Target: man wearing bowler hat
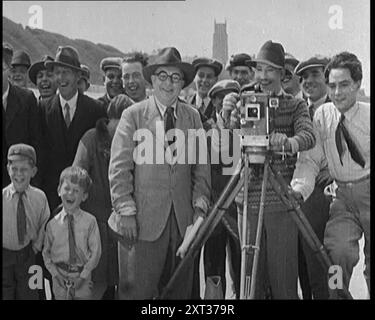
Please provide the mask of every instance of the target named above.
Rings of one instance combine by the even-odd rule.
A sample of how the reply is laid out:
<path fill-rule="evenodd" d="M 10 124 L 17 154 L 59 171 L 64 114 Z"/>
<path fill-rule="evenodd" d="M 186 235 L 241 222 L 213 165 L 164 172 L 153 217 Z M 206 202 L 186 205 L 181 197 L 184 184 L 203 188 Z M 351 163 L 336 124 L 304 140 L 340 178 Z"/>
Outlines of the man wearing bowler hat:
<path fill-rule="evenodd" d="M 53 74 L 52 70 L 48 70 L 44 65 L 46 61 L 53 61 L 54 59 L 48 55 L 44 55 L 40 61 L 34 63 L 30 68 L 28 72 L 29 73 L 29 77 L 32 83 L 38 88 L 39 94 L 39 100 L 47 99 L 52 96 L 56 94 L 57 89 L 57 85 L 54 74 Z"/>
<path fill-rule="evenodd" d="M 305 101 L 301 99 L 296 99 L 282 90 L 282 80 L 285 75 L 285 52 L 282 45 L 268 40 L 261 48 L 255 60 L 250 62 L 255 69 L 255 79 L 263 93 L 267 93 L 278 98 L 278 105 L 275 111 L 274 129 L 270 136 L 270 146 L 276 151 L 272 153 L 271 163 L 274 169 L 280 172 L 286 183 L 290 182 L 294 171 L 297 152 L 312 148 L 315 144 L 315 137 L 314 132 Z M 273 189 L 269 183 L 266 192 L 264 211 L 264 220 L 259 261 L 259 274 L 255 293 L 257 298 L 264 298 L 268 290 L 273 299 L 298 299 L 297 290 L 297 278 L 298 274 L 297 261 L 297 246 L 298 232 L 297 227 L 277 193 Z M 250 179 L 248 208 L 250 213 L 248 224 L 250 231 L 250 238 L 248 243 L 254 243 L 257 223 L 257 214 L 259 210 L 261 187 L 263 179 L 263 167 L 250 164 L 253 170 Z M 231 93 L 224 98 L 223 107 L 225 122 L 228 127 L 239 127 L 239 94 Z M 236 196 L 236 202 L 238 209 L 240 230 L 242 230 L 243 190 Z M 286 158 L 278 151 L 283 147 L 292 154 Z"/>
<path fill-rule="evenodd" d="M 105 108 L 107 109 L 110 102 L 114 97 L 120 94 L 125 94 L 122 80 L 122 73 L 121 68 L 122 58 L 118 57 L 108 57 L 103 59 L 100 63 L 100 68 L 103 72 L 103 79 L 106 93 L 101 97 L 97 99 L 102 102 Z"/>
<path fill-rule="evenodd" d="M 214 112 L 214 108 L 208 96 L 208 92 L 217 81 L 218 77 L 222 70 L 222 65 L 219 61 L 202 57 L 204 58 L 198 58 L 193 61 L 192 64 L 195 68 L 196 74 L 194 82 L 196 89 L 196 93 L 187 99 L 188 103 L 194 106 L 199 111 L 203 125 L 206 130 L 209 130 L 214 122 L 211 117 Z"/>
<path fill-rule="evenodd" d="M 46 70 L 53 70 L 58 85 L 59 93 L 47 100 L 42 100 L 41 105 L 43 116 L 43 128 L 46 139 L 46 165 L 43 182 L 45 191 L 52 211 L 57 207 L 60 202 L 57 192 L 59 178 L 61 171 L 72 164 L 77 148 L 79 142 L 83 134 L 89 129 L 95 127 L 96 121 L 101 118 L 106 117 L 106 111 L 98 101 L 78 92 L 78 82 L 81 76 L 82 71 L 78 53 L 76 49 L 70 46 L 60 46 L 57 50 L 56 56 L 54 61 L 45 61 Z"/>
<path fill-rule="evenodd" d="M 249 54 L 243 53 L 239 53 L 231 56 L 226 66 L 226 70 L 229 72 L 231 79 L 236 81 L 243 87 L 252 83 L 254 79 L 254 71 L 251 65 L 247 63 L 252 60 Z"/>
<path fill-rule="evenodd" d="M 26 52 L 22 50 L 18 50 L 14 52 L 13 57 L 11 62 L 11 66 L 9 78 L 11 83 L 18 86 L 22 88 L 27 88 L 27 73 L 29 68 L 31 64 L 31 60 L 29 54 Z"/>
<path fill-rule="evenodd" d="M 13 49 L 9 44 L 3 43 L 3 76 L 2 80 L 3 96 L 3 107 L 2 111 L 3 127 L 2 141 L 3 157 L 3 187 L 7 186 L 10 182 L 6 168 L 6 158 L 9 147 L 14 144 L 23 143 L 33 146 L 38 155 L 38 167 L 40 168 L 42 165 L 40 161 L 43 157 L 42 145 L 41 116 L 38 110 L 37 101 L 33 92 L 10 83 L 9 78 L 10 71 L 12 67 L 11 64 L 13 53 Z M 33 185 L 40 187 L 41 183 L 41 175 L 39 171 L 32 181 Z"/>
<path fill-rule="evenodd" d="M 109 170 L 109 176 L 111 195 L 114 212 L 111 217 L 114 222 L 113 229 L 135 246 L 135 286 L 132 299 L 150 299 L 159 295 L 174 271 L 180 259 L 176 254 L 188 227 L 200 216 L 205 216 L 209 206 L 210 190 L 210 165 L 205 163 L 188 164 L 186 156 L 199 160 L 199 152 L 189 148 L 187 143 L 188 129 L 201 129 L 202 125 L 198 111 L 178 99 L 181 90 L 193 81 L 196 69 L 190 64 L 182 61 L 180 54 L 176 48 L 168 47 L 160 50 L 153 63 L 143 69 L 144 78 L 153 86 L 154 95 L 126 109 L 123 113 L 112 142 Z M 174 299 L 190 299 L 191 293 L 193 267 L 183 275 L 168 297 Z M 134 134 L 139 135 L 139 128 L 148 131 L 149 142 L 146 147 L 146 153 L 151 154 L 151 159 L 142 160 L 136 151 L 140 144 L 133 140 Z M 185 140 L 184 155 L 175 155 L 173 149 L 181 138 Z M 184 137 L 179 136 L 173 144 L 171 133 L 177 133 L 174 129 L 182 131 Z M 165 158 L 156 161 L 155 149 L 161 150 Z M 120 300 L 122 297 L 122 280 L 120 275 Z M 206 143 L 204 132 L 200 142 Z"/>
<path fill-rule="evenodd" d="M 302 89 L 307 99 L 310 116 L 312 121 L 317 109 L 323 104 L 331 101 L 328 95 L 328 89 L 325 81 L 324 70 L 329 61 L 326 57 L 314 56 L 306 60 L 300 62 L 295 68 L 295 74 L 301 78 Z M 302 292 L 304 299 L 328 299 L 329 296 L 327 276 L 317 257 L 300 234 L 299 237 L 299 275 Z M 301 207 L 316 234 L 321 242 L 323 242 L 324 236 L 324 232 L 329 216 L 330 201 L 324 193 L 325 189 L 332 181 L 327 164 L 320 171 L 317 177 L 314 190 L 308 199 L 303 203 Z"/>

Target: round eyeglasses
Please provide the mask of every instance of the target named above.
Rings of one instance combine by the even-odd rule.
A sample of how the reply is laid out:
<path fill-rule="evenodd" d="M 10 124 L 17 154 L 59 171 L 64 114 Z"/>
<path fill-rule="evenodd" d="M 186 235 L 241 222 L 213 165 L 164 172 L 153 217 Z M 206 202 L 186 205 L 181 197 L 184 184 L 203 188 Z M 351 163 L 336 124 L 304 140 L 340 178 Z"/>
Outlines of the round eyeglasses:
<path fill-rule="evenodd" d="M 166 72 L 162 71 L 157 74 L 156 75 L 160 81 L 165 81 L 169 78 L 170 78 L 172 83 L 179 83 L 183 78 L 180 74 L 176 73 L 169 75 Z"/>

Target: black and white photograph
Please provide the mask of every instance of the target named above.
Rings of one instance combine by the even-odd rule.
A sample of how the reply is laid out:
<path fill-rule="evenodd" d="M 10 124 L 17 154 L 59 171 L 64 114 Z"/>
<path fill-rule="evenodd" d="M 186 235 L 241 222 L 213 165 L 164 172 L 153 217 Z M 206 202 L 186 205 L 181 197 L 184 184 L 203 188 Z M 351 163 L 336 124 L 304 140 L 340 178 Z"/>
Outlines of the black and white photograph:
<path fill-rule="evenodd" d="M 183 315 L 224 315 L 231 319 L 239 315 L 235 300 L 370 300 L 370 0 L 182 0 L 178 1 L 3 1 L 3 121 L 2 300 L 133 300 L 150 301 L 137 308 L 136 315 L 177 317 Z M 156 300 L 189 300 L 185 308 L 153 306 Z"/>

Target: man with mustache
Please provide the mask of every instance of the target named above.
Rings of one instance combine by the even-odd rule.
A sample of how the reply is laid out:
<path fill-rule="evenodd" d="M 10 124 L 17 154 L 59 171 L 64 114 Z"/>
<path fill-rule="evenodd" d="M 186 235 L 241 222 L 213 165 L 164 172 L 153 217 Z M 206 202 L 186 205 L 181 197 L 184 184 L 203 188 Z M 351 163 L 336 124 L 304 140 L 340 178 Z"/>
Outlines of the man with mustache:
<path fill-rule="evenodd" d="M 146 93 L 146 89 L 147 83 L 143 76 L 143 68 L 147 66 L 147 61 L 148 59 L 146 55 L 139 52 L 136 52 L 126 56 L 123 60 L 121 65 L 122 71 L 122 76 L 125 92 L 134 102 L 139 102 L 147 98 Z"/>
<path fill-rule="evenodd" d="M 10 72 L 9 77 L 10 82 L 14 85 L 16 85 L 22 88 L 27 88 L 27 73 L 29 68 L 31 64 L 31 60 L 29 54 L 24 51 L 20 50 L 16 51 L 15 51 L 12 59 Z"/>
<path fill-rule="evenodd" d="M 101 60 L 100 67 L 104 74 L 103 78 L 104 84 L 106 91 L 105 95 L 97 99 L 103 104 L 106 111 L 110 101 L 116 96 L 125 92 L 124 91 L 122 80 L 121 64 L 122 60 L 120 57 L 108 57 Z"/>
<path fill-rule="evenodd" d="M 44 64 L 47 61 L 53 61 L 53 58 L 45 54 L 40 61 L 36 62 L 30 67 L 29 72 L 29 77 L 32 83 L 38 88 L 39 94 L 39 101 L 46 99 L 56 94 L 57 89 L 57 85 L 55 77 L 52 71 L 47 69 Z"/>

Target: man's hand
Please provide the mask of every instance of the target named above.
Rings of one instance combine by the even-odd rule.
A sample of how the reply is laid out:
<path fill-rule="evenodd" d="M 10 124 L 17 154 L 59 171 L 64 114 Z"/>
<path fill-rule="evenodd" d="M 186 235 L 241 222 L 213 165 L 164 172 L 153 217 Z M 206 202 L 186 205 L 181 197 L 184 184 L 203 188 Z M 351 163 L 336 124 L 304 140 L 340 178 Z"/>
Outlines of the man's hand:
<path fill-rule="evenodd" d="M 122 235 L 128 239 L 129 241 L 134 242 L 137 240 L 138 234 L 136 216 L 134 215 L 130 215 L 132 216 L 120 216 L 119 220 L 118 221 L 118 229 Z"/>
<path fill-rule="evenodd" d="M 195 207 L 195 212 L 193 218 L 193 224 L 195 223 L 198 218 L 198 217 L 202 216 L 200 217 L 205 218 L 206 214 L 201 209 L 197 207 L 196 209 Z"/>
<path fill-rule="evenodd" d="M 270 135 L 270 145 L 276 149 L 277 151 L 281 151 L 282 146 L 284 146 L 284 151 L 287 152 L 291 151 L 292 149 L 291 143 L 290 143 L 289 139 L 286 134 L 282 133 L 274 132 Z"/>
<path fill-rule="evenodd" d="M 232 128 L 238 127 L 240 112 L 239 114 L 239 109 L 241 105 L 241 102 L 239 101 L 240 97 L 238 93 L 232 93 L 234 92 L 227 94 L 224 98 L 223 103 L 222 114 L 225 124 L 229 124 L 229 127 Z"/>

